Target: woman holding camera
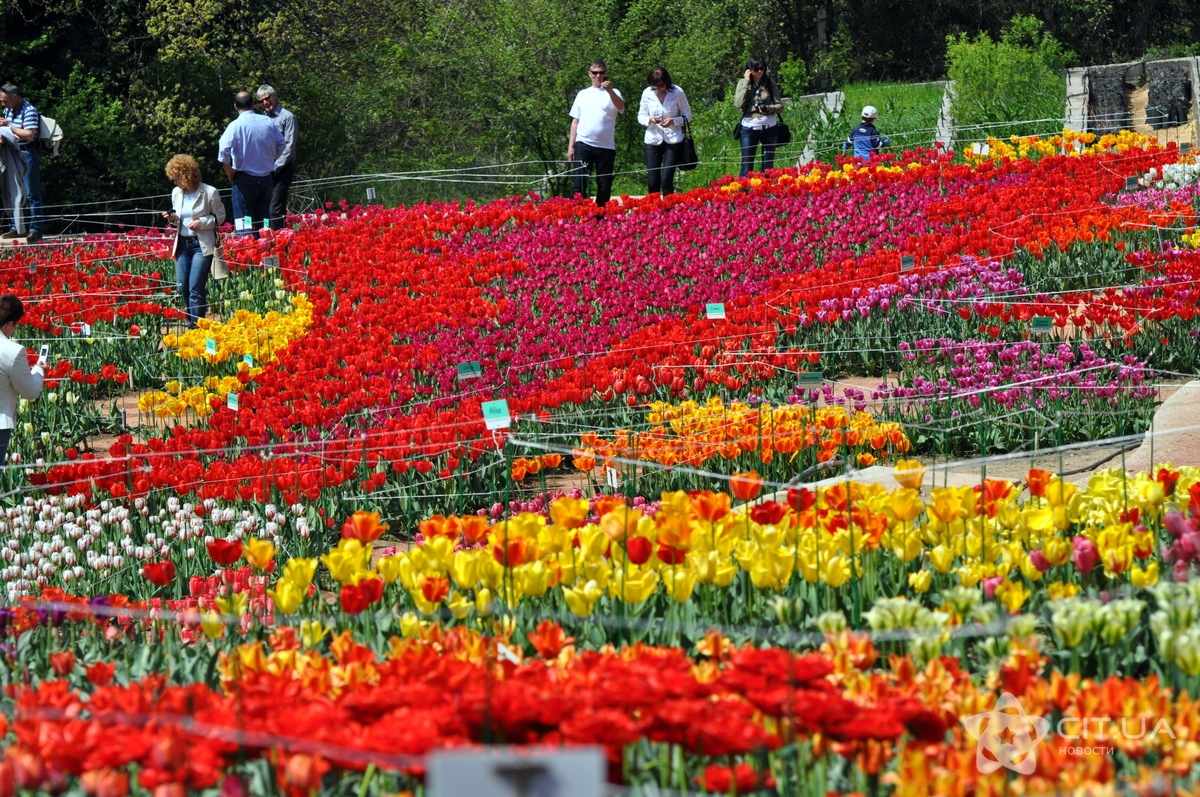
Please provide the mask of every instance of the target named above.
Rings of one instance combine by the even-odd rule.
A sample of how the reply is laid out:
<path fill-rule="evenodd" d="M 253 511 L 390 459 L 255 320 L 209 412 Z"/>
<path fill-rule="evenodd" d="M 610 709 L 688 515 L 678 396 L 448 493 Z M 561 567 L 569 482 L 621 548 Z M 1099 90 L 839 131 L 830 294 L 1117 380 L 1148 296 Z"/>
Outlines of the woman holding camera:
<path fill-rule="evenodd" d="M 195 159 L 188 155 L 177 155 L 168 162 L 165 172 L 176 186 L 171 194 L 172 212 L 162 214 L 177 229 L 171 256 L 175 257 L 177 286 L 185 308 L 190 328 L 195 328 L 197 319 L 207 314 L 207 282 L 216 249 L 216 229 L 225 221 L 226 211 L 217 189 L 202 182 L 200 167 Z"/>
<path fill-rule="evenodd" d="M 773 167 L 778 130 L 778 115 L 783 107 L 781 94 L 774 80 L 766 71 L 765 60 L 759 56 L 751 56 L 747 62 L 744 77 L 738 81 L 733 103 L 742 111 L 740 142 L 742 154 L 740 176 L 745 177 L 753 166 L 756 146 L 762 144 L 762 172 Z"/>
<path fill-rule="evenodd" d="M 647 128 L 644 138 L 644 151 L 648 174 L 648 193 L 660 192 L 664 196 L 674 192 L 674 175 L 683 155 L 684 134 L 682 126 L 690 120 L 692 113 L 684 91 L 679 86 L 674 85 L 667 69 L 656 65 L 647 75 L 647 87 L 641 95 L 638 116 L 638 122 Z"/>

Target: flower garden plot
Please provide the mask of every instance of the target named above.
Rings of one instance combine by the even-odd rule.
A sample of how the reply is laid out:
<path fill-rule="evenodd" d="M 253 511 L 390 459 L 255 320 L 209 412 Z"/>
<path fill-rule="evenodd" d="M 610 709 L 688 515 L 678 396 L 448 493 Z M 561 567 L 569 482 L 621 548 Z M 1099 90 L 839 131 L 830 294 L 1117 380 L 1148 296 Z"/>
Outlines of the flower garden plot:
<path fill-rule="evenodd" d="M 213 286 L 218 322 L 179 330 L 161 238 L 95 239 L 30 260 L 23 247 L 0 267 L 31 308 L 28 338 L 53 337 L 49 394 L 20 409 L 0 550 L 5 685 L 0 790 L 80 788 L 92 794 L 229 790 L 380 794 L 420 790 L 428 756 L 441 746 L 600 744 L 613 781 L 640 791 L 945 793 L 1068 788 L 1196 788 L 1195 720 L 1200 472 L 1164 463 L 1145 475 L 1102 470 L 1079 488 L 1050 471 L 924 490 L 917 454 L 963 457 L 1142 433 L 1149 425 L 1162 374 L 1195 371 L 1195 209 L 1190 188 L 1121 194 L 1126 179 L 1179 161 L 1178 151 L 1127 135 L 1094 141 L 1002 142 L 965 164 L 921 151 L 869 167 L 815 165 L 615 207 L 599 222 L 583 203 L 522 197 L 489 204 L 329 210 L 289 231 L 230 242 L 231 279 Z M 1009 698 L 1028 715 L 1055 720 L 1028 773 L 976 765 L 978 719 Z M 90 450 L 70 408 L 128 391 L 129 369 L 148 425 L 97 412 L 95 427 L 120 436 L 107 450 Z M 894 466 L 898 487 L 807 481 L 870 463 Z M 1103 719 L 1147 731 L 1084 744 L 1077 724 Z M 875 391 L 836 388 L 840 375 L 890 378 Z"/>

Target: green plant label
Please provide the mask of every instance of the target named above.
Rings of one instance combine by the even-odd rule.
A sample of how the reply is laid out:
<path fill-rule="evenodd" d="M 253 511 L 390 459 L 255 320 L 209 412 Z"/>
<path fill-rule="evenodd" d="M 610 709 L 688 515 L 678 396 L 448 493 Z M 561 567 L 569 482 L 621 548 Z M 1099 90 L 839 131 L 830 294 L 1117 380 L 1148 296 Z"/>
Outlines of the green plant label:
<path fill-rule="evenodd" d="M 29 274 L 36 274 L 37 269 L 37 265 L 36 261 L 31 261 L 29 264 Z"/>
<path fill-rule="evenodd" d="M 243 362 L 245 362 L 248 367 L 254 367 L 254 359 L 251 354 L 246 353 L 243 358 Z"/>
<path fill-rule="evenodd" d="M 243 219 L 243 225 L 242 229 L 247 230 L 251 230 L 253 227 L 253 220 L 251 216 L 244 216 Z"/>
<path fill-rule="evenodd" d="M 906 255 L 901 257 L 900 262 L 900 268 L 902 272 L 912 271 L 915 267 L 915 257 L 912 255 Z"/>
<path fill-rule="evenodd" d="M 481 364 L 477 361 L 468 361 L 456 364 L 457 376 L 457 380 L 463 380 L 481 377 Z"/>
<path fill-rule="evenodd" d="M 1125 190 L 1130 191 L 1134 190 L 1138 188 L 1138 182 L 1139 178 L 1136 176 L 1130 176 L 1126 178 L 1125 186 Z"/>
<path fill-rule="evenodd" d="M 726 316 L 725 307 L 723 303 L 706 303 L 706 318 L 710 320 L 725 320 Z"/>
<path fill-rule="evenodd" d="M 1051 332 L 1053 328 L 1053 318 L 1041 316 L 1032 318 L 1031 323 L 1031 331 L 1038 334 L 1043 334 Z"/>
<path fill-rule="evenodd" d="M 239 401 L 238 394 L 232 391 L 227 394 L 227 407 L 236 413 L 239 409 Z"/>
<path fill-rule="evenodd" d="M 217 345 L 215 339 L 207 338 L 205 344 L 207 354 L 213 356 L 217 355 Z"/>
<path fill-rule="evenodd" d="M 492 401 L 483 402 L 481 406 L 487 430 L 497 430 L 507 428 L 511 425 L 511 419 L 508 406 L 506 400 L 501 399 Z"/>
<path fill-rule="evenodd" d="M 803 371 L 798 373 L 798 384 L 803 385 L 820 385 L 823 381 L 823 371 Z"/>
<path fill-rule="evenodd" d="M 1180 153 L 1185 155 L 1189 153 L 1191 148 L 1191 142 L 1182 142 L 1180 145 Z"/>

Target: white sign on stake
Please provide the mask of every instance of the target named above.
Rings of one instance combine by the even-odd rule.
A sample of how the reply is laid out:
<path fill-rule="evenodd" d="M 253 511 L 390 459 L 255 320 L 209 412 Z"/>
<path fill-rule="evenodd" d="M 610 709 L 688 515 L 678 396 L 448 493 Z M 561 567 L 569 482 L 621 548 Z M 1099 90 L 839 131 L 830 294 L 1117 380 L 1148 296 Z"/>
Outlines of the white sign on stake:
<path fill-rule="evenodd" d="M 375 201 L 377 196 L 375 187 L 368 187 L 366 190 L 366 194 L 368 201 Z"/>
<path fill-rule="evenodd" d="M 706 317 L 710 320 L 726 320 L 726 315 L 725 307 L 724 303 L 706 303 Z"/>
<path fill-rule="evenodd" d="M 511 419 L 506 399 L 482 402 L 481 407 L 483 413 L 486 429 L 493 431 L 510 427 Z"/>
<path fill-rule="evenodd" d="M 231 391 L 227 394 L 227 408 L 235 412 L 239 411 L 239 402 L 238 393 Z"/>
<path fill-rule="evenodd" d="M 600 747 L 548 747 L 496 747 L 468 749 L 449 749 L 432 752 L 428 759 L 427 782 L 429 797 L 462 797 L 466 795 L 486 795 L 490 797 L 603 797 L 605 777 L 605 757 Z"/>
<path fill-rule="evenodd" d="M 244 217 L 234 218 L 235 231 L 242 231 L 246 229 L 246 218 Z"/>
<path fill-rule="evenodd" d="M 214 338 L 207 338 L 205 344 L 206 350 L 206 354 L 212 356 L 216 356 L 217 352 L 217 344 Z"/>
<path fill-rule="evenodd" d="M 616 468 L 609 466 L 605 468 L 606 482 L 607 486 L 615 490 L 620 488 L 620 479 L 619 474 Z"/>

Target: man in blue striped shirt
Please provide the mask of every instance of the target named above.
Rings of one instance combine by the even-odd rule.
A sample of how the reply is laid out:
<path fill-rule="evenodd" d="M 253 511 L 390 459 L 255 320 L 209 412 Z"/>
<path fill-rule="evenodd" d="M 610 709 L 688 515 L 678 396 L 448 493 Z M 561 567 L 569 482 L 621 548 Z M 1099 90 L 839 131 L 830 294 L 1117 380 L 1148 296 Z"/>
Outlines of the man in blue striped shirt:
<path fill-rule="evenodd" d="M 26 241 L 31 244 L 41 241 L 43 222 L 41 208 L 39 169 L 39 153 L 37 140 L 40 116 L 36 108 L 25 99 L 16 85 L 6 84 L 0 87 L 0 102 L 3 106 L 3 118 L 0 122 L 0 126 L 8 126 L 17 140 L 21 154 L 27 165 L 24 184 L 28 205 L 29 220 Z M 19 237 L 21 207 L 14 207 L 12 229 L 0 236 L 5 240 Z"/>
<path fill-rule="evenodd" d="M 232 186 L 231 197 L 237 234 L 251 234 L 265 222 L 269 226 L 271 193 L 273 185 L 272 175 L 277 160 L 285 149 L 284 137 L 271 119 L 253 112 L 254 96 L 244 90 L 235 95 L 234 106 L 239 116 L 227 126 L 219 141 L 218 161 L 222 164 Z M 250 216 L 251 224 L 245 227 L 242 220 Z"/>

